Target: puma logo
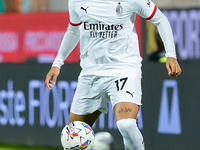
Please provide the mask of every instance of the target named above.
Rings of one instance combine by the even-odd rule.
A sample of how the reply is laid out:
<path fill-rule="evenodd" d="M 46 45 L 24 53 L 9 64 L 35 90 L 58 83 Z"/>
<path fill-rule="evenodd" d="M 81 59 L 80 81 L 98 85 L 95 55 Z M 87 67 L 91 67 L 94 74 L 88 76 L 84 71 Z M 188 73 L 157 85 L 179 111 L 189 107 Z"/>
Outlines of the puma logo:
<path fill-rule="evenodd" d="M 87 10 L 88 6 L 87 8 L 81 7 L 81 9 L 85 11 L 87 14 Z"/>
<path fill-rule="evenodd" d="M 129 94 L 133 97 L 134 92 L 132 93 L 128 91 L 125 92 Z"/>

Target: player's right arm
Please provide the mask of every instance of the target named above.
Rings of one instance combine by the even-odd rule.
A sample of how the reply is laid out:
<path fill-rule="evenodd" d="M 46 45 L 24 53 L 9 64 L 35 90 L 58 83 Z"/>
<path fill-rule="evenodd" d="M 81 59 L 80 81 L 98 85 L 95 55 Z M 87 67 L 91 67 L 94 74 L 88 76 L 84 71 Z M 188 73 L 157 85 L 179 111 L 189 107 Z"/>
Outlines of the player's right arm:
<path fill-rule="evenodd" d="M 75 47 L 77 44 L 80 38 L 79 25 L 83 22 L 81 22 L 79 17 L 76 13 L 73 8 L 73 0 L 69 0 L 69 5 L 70 21 L 69 25 L 65 34 L 62 40 L 59 50 L 55 59 L 50 70 L 46 76 L 45 83 L 46 87 L 50 90 L 52 89 L 52 85 L 50 84 L 56 84 L 57 78 L 60 72 L 60 69 L 61 67 L 64 63 L 64 61 L 69 55 Z"/>

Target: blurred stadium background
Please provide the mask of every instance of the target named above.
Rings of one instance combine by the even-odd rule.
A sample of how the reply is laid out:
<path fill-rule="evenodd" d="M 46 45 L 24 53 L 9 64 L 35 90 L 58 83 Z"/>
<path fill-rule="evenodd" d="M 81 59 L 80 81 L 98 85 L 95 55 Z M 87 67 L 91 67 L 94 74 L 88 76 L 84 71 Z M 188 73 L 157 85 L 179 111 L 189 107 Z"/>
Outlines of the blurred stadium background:
<path fill-rule="evenodd" d="M 67 124 L 70 105 L 77 84 L 77 80 L 80 69 L 79 64 L 79 43 L 76 47 L 67 60 L 65 65 L 62 69 L 58 82 L 50 93 L 44 86 L 44 80 L 58 49 L 69 22 L 68 5 L 68 0 L 0 0 L 0 150 L 61 150 L 60 135 L 61 130 L 65 124 Z M 198 118 L 200 101 L 200 68 L 200 0 L 167 0 L 163 1 L 157 0 L 153 0 L 168 18 L 172 27 L 174 34 L 174 38 L 177 49 L 178 60 L 182 68 L 183 72 L 180 77 L 168 77 L 164 62 L 166 60 L 163 54 L 163 45 L 155 27 L 150 23 L 137 16 L 136 26 L 139 37 L 141 55 L 143 58 L 143 77 L 142 81 L 143 87 L 143 104 L 138 115 L 138 126 L 143 134 L 145 140 L 146 150 L 196 150 L 200 149 L 199 135 L 200 117 Z M 117 129 L 111 109 L 110 103 L 108 115 L 101 115 L 93 127 L 95 133 L 102 131 L 110 133 L 114 139 L 114 143 L 112 148 L 118 150 L 123 149 L 122 139 Z"/>

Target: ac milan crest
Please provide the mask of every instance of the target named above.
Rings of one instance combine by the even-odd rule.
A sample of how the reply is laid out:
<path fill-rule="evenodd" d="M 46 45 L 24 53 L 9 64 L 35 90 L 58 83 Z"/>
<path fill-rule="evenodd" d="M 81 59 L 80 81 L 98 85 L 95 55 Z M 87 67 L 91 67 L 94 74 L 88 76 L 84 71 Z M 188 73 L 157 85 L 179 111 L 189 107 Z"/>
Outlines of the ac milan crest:
<path fill-rule="evenodd" d="M 116 14 L 119 16 L 121 16 L 123 12 L 123 7 L 122 7 L 120 2 L 119 2 L 116 8 Z"/>

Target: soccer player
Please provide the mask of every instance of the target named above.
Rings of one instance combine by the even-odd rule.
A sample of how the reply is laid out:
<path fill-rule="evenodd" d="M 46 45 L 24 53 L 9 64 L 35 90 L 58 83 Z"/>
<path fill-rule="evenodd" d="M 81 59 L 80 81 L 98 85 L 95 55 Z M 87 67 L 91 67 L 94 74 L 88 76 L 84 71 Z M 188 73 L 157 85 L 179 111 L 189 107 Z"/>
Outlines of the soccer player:
<path fill-rule="evenodd" d="M 125 149 L 134 150 L 145 150 L 143 138 L 136 124 L 136 119 L 141 103 L 141 63 L 142 59 L 139 53 L 138 39 L 134 24 L 131 20 L 131 16 L 133 15 L 135 20 L 136 13 L 137 14 L 153 23 L 157 28 L 164 44 L 167 58 L 166 65 L 169 76 L 179 76 L 182 70 L 176 60 L 175 44 L 174 44 L 172 31 L 168 20 L 151 0 L 83 0 L 69 0 L 70 23 L 62 41 L 60 48 L 51 68 L 46 77 L 45 83 L 48 89 L 52 89 L 51 84 L 55 84 L 63 62 L 74 48 L 80 39 L 80 65 L 82 69 L 79 76 L 77 89 L 76 90 L 71 107 L 70 113 L 69 122 L 76 121 L 83 121 L 92 126 L 101 113 L 107 113 L 107 104 L 110 99 L 118 128 L 123 138 Z"/>

